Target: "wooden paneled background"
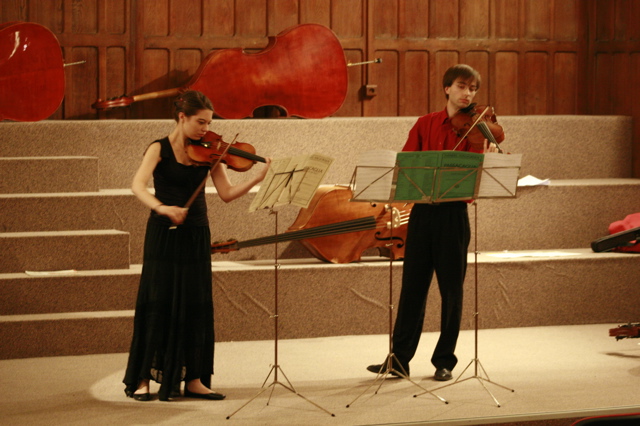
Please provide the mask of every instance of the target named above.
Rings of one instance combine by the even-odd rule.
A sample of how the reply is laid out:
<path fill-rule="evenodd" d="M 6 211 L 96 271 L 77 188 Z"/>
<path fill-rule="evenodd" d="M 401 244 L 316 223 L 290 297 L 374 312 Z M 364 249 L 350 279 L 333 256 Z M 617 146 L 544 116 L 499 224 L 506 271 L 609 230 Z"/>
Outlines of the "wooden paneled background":
<path fill-rule="evenodd" d="M 342 43 L 347 60 L 351 63 L 381 57 L 381 64 L 348 68 L 349 90 L 344 103 L 334 116 L 416 116 L 444 107 L 440 76 L 454 63 L 469 63 L 484 75 L 477 101 L 493 105 L 498 116 L 541 114 L 618 114 L 634 116 L 636 146 L 640 144 L 640 110 L 633 88 L 640 74 L 640 0 L 45 0 L 2 0 L 0 22 L 25 21 L 40 23 L 55 32 L 67 63 L 85 60 L 85 64 L 65 68 L 66 86 L 64 104 L 50 119 L 130 118 L 135 119 L 169 118 L 170 98 L 133 103 L 130 107 L 97 113 L 90 105 L 98 99 L 141 94 L 179 87 L 187 83 L 205 56 L 213 50 L 241 47 L 254 52 L 265 48 L 268 38 L 300 23 L 319 23 L 331 28 Z M 640 148 L 635 151 L 635 175 L 640 177 Z"/>

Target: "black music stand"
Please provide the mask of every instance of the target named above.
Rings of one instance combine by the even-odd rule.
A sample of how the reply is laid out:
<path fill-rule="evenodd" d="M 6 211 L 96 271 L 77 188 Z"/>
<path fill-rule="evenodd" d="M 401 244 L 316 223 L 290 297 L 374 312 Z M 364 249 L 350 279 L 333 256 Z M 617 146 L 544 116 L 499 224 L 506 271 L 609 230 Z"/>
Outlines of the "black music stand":
<path fill-rule="evenodd" d="M 480 179 L 479 191 L 476 198 L 516 198 L 516 193 L 518 177 L 522 154 L 509 155 L 492 153 L 485 154 Z M 480 361 L 478 354 L 479 311 L 478 306 L 478 248 L 477 227 L 478 217 L 477 202 L 474 200 L 474 270 L 474 287 L 475 291 L 474 310 L 474 357 L 454 382 L 432 389 L 437 390 L 458 384 L 471 379 L 477 379 L 484 389 L 492 398 L 498 407 L 502 406 L 486 386 L 485 382 L 501 387 L 512 392 L 515 390 L 492 381 Z M 461 380 L 461 378 L 471 365 L 475 366 L 473 375 Z M 413 395 L 416 397 L 423 394 Z"/>
<path fill-rule="evenodd" d="M 256 202 L 251 205 L 253 210 L 260 208 L 269 209 L 271 214 L 275 214 L 275 234 L 276 238 L 274 244 L 275 249 L 274 264 L 274 312 L 271 316 L 274 320 L 274 362 L 259 392 L 226 418 L 229 419 L 271 387 L 271 392 L 267 401 L 268 406 L 276 386 L 279 385 L 320 409 L 333 417 L 335 415 L 307 398 L 298 392 L 284 373 L 278 361 L 279 317 L 278 290 L 278 271 L 280 267 L 278 260 L 278 246 L 277 242 L 278 230 L 278 212 L 274 209 L 274 205 L 290 204 L 300 190 L 306 186 L 307 191 L 312 188 L 311 193 L 312 195 L 333 160 L 314 153 L 317 160 L 326 162 L 326 168 L 319 174 L 315 168 L 316 173 L 309 173 L 308 161 L 294 161 L 279 168 L 279 171 L 268 174 L 256 197 Z M 286 384 L 278 380 L 278 372 L 285 378 Z M 273 379 L 268 386 L 264 386 L 272 375 Z M 310 200 L 310 196 L 303 197 Z"/>

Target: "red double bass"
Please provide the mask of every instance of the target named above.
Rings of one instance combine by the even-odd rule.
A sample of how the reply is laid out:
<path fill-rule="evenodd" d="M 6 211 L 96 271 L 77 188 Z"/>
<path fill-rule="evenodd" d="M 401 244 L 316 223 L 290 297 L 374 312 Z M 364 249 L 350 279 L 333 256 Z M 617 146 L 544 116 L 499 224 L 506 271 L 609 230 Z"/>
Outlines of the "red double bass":
<path fill-rule="evenodd" d="M 239 48 L 225 49 L 212 52 L 205 58 L 190 81 L 182 87 L 133 96 L 127 96 L 105 101 L 99 99 L 91 106 L 96 109 L 103 109 L 127 106 L 134 102 L 177 95 L 187 90 L 197 90 L 203 92 L 212 102 L 215 115 L 221 118 L 236 119 L 252 117 L 256 109 L 265 106 L 276 106 L 284 112 L 284 116 L 294 116 L 304 118 L 324 118 L 336 112 L 342 105 L 346 96 L 348 86 L 346 61 L 342 47 L 335 34 L 327 27 L 317 24 L 302 24 L 285 30 L 276 36 L 269 37 L 269 43 L 263 50 L 256 53 L 248 53 Z"/>
<path fill-rule="evenodd" d="M 309 250 L 312 255 L 321 260 L 333 263 L 348 263 L 360 260 L 363 252 L 371 248 L 377 248 L 381 253 L 395 260 L 404 258 L 404 253 L 408 219 L 413 204 L 396 203 L 388 205 L 381 203 L 350 202 L 353 194 L 349 187 L 337 185 L 333 186 L 321 186 L 316 192 L 308 207 L 300 209 L 297 218 L 287 231 L 281 234 L 258 238 L 239 242 L 235 240 L 212 243 L 212 253 L 226 253 L 243 248 L 289 241 L 298 241 Z M 394 214 L 388 209 L 394 209 Z"/>
<path fill-rule="evenodd" d="M 65 88 L 64 71 L 64 61 L 59 43 L 55 35 L 47 28 L 39 24 L 17 21 L 0 24 L 0 120 L 27 121 L 38 121 L 48 118 L 58 109 L 62 102 Z"/>

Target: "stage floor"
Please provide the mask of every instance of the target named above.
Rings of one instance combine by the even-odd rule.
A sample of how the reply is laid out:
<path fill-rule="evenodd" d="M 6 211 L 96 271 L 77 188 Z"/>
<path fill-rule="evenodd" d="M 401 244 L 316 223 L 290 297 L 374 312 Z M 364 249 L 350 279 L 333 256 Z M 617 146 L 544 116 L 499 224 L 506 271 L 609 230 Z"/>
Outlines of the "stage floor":
<path fill-rule="evenodd" d="M 432 379 L 434 370 L 429 361 L 438 333 L 424 333 L 416 357 L 411 364 L 411 381 L 390 377 L 376 381 L 376 375 L 366 371 L 366 365 L 383 362 L 389 348 L 388 335 L 345 336 L 277 341 L 278 378 L 273 375 L 276 352 L 275 341 L 227 342 L 216 344 L 214 390 L 227 394 L 227 400 L 214 402 L 180 398 L 170 402 L 138 402 L 125 397 L 121 383 L 128 354 L 114 354 L 9 360 L 0 361 L 0 414 L 4 425 L 49 424 L 83 425 L 124 424 L 209 424 L 250 425 L 356 425 L 431 424 L 461 425 L 510 423 L 554 419 L 570 419 L 602 414 L 640 412 L 640 339 L 615 340 L 607 331 L 619 324 L 479 330 L 477 357 L 474 331 L 462 331 L 458 346 L 459 363 L 454 372 L 454 381 L 439 383 Z M 289 380 L 299 395 L 287 390 Z M 262 389 L 263 381 L 266 391 L 252 400 Z M 158 385 L 152 384 L 152 393 Z"/>

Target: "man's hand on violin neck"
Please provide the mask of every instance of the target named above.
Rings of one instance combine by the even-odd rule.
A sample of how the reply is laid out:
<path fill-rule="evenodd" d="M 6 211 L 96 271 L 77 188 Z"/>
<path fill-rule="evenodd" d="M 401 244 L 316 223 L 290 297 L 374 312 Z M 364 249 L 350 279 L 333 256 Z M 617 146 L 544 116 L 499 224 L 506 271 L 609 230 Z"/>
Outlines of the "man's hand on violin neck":
<path fill-rule="evenodd" d="M 499 152 L 498 147 L 495 143 L 489 142 L 485 138 L 485 149 L 484 151 L 485 153 L 490 152 Z"/>

